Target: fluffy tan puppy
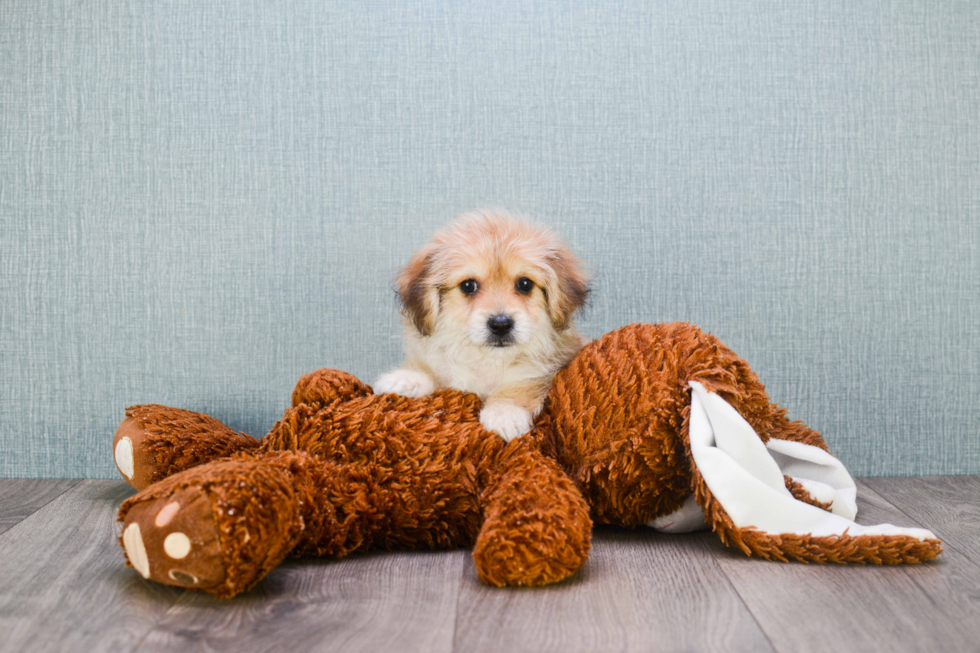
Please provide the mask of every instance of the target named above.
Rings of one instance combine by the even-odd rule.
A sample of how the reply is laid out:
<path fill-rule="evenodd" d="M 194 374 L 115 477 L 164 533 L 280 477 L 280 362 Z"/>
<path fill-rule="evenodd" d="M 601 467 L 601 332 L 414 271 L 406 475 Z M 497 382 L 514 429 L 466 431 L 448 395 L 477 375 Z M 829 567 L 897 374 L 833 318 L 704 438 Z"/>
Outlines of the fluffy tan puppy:
<path fill-rule="evenodd" d="M 427 395 L 439 388 L 453 388 L 477 394 L 485 402 L 480 417 L 483 426 L 509 440 L 528 432 L 544 401 L 554 374 L 575 356 L 585 341 L 574 328 L 573 315 L 588 296 L 587 279 L 578 260 L 548 231 L 520 221 L 503 211 L 480 210 L 464 213 L 433 237 L 399 273 L 397 284 L 403 310 L 405 360 L 401 368 L 382 375 L 374 385 L 375 392 L 417 397 Z"/>

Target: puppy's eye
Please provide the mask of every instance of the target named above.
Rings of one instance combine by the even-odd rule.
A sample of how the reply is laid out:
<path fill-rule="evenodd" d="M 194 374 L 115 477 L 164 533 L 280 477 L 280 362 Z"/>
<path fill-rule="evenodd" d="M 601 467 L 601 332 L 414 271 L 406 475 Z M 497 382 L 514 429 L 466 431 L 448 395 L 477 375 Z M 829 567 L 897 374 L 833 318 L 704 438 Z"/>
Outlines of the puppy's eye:
<path fill-rule="evenodd" d="M 478 282 L 472 279 L 468 279 L 460 283 L 459 287 L 462 293 L 469 296 L 476 294 L 479 288 Z"/>
<path fill-rule="evenodd" d="M 526 277 L 522 277 L 517 280 L 516 284 L 516 288 L 520 294 L 528 294 L 533 290 L 534 286 L 534 282 Z"/>

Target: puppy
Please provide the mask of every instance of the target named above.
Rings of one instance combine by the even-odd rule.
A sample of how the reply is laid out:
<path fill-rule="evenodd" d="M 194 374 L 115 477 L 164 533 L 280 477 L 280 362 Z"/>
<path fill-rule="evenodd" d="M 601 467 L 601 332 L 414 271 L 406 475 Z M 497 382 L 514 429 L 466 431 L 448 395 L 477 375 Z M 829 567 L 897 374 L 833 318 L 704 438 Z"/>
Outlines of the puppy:
<path fill-rule="evenodd" d="M 505 212 L 484 210 L 465 213 L 435 235 L 431 243 L 422 248 L 399 273 L 397 287 L 403 309 L 405 360 L 401 368 L 382 375 L 373 386 L 378 393 L 395 393 L 412 397 L 424 396 L 439 388 L 453 388 L 477 394 L 484 402 L 479 421 L 508 441 L 529 431 L 534 417 L 540 412 L 554 374 L 572 358 L 586 342 L 574 328 L 573 314 L 584 304 L 590 290 L 579 261 L 550 232 L 516 220 Z"/>

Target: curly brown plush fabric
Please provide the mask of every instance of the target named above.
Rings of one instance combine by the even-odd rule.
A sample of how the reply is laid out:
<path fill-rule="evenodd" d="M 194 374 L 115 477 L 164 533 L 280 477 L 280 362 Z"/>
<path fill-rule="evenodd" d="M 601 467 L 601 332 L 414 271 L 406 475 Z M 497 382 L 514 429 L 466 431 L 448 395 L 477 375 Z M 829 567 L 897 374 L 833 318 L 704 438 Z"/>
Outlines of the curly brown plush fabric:
<path fill-rule="evenodd" d="M 787 488 L 796 500 L 812 505 L 826 511 L 831 511 L 832 503 L 821 502 L 815 498 L 806 490 L 802 484 L 792 479 L 790 476 L 784 475 L 784 481 Z"/>
<path fill-rule="evenodd" d="M 444 390 L 419 399 L 373 394 L 371 388 L 345 372 L 324 369 L 299 379 L 289 409 L 260 443 L 202 414 L 154 405 L 130 408 L 113 445 L 131 447 L 135 468 L 127 480 L 142 491 L 122 504 L 119 512 L 128 559 L 146 578 L 229 597 L 246 590 L 288 555 L 341 555 L 375 549 L 441 549 L 472 546 L 479 578 L 493 585 L 538 585 L 556 582 L 576 572 L 588 559 L 592 521 L 634 527 L 675 511 L 693 493 L 711 526 L 726 544 L 767 559 L 831 562 L 897 563 L 930 560 L 942 550 L 939 541 L 896 536 L 831 537 L 777 536 L 735 526 L 708 489 L 692 460 L 688 438 L 691 381 L 721 396 L 745 418 L 764 442 L 773 436 L 827 449 L 822 437 L 769 401 L 762 384 L 744 361 L 711 336 L 687 324 L 629 325 L 587 345 L 556 377 L 544 409 L 532 433 L 508 443 L 479 425 L 480 402 L 474 395 Z M 817 505 L 800 485 L 787 478 L 787 486 L 798 498 Z"/>

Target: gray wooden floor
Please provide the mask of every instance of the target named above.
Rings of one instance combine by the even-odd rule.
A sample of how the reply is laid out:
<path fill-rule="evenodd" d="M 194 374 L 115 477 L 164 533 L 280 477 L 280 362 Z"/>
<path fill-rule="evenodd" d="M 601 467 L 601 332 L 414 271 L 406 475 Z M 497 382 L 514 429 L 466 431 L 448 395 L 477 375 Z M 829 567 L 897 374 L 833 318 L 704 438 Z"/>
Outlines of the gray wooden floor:
<path fill-rule="evenodd" d="M 674 537 L 643 530 L 598 529 L 590 563 L 570 581 L 542 589 L 494 589 L 478 583 L 469 552 L 375 554 L 343 560 L 309 559 L 287 562 L 245 597 L 223 601 L 146 582 L 123 565 L 114 510 L 132 491 L 120 481 L 0 480 L 0 649 L 5 651 L 190 650 L 275 651 L 633 651 L 866 651 L 980 651 L 980 477 L 866 478 L 859 487 L 860 522 L 928 526 L 947 542 L 939 562 L 909 567 L 814 566 L 762 562 L 725 549 L 711 533 Z"/>

